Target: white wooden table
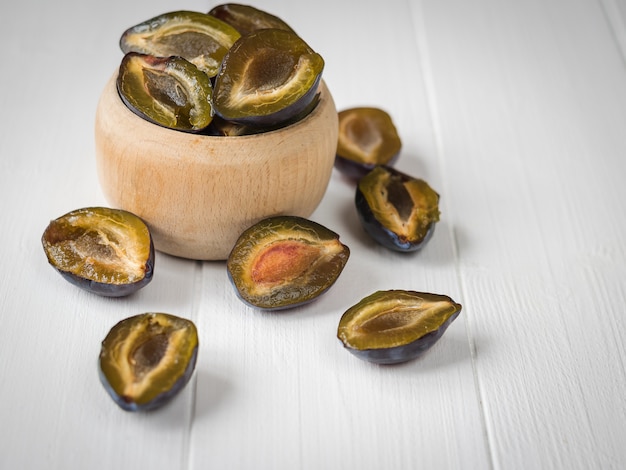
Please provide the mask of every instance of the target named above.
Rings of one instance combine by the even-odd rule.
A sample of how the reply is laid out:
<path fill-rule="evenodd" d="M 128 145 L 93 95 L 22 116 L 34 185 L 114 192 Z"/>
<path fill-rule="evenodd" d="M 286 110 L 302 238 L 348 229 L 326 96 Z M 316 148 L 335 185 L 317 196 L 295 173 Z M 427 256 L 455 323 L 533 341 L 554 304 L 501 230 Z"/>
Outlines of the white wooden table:
<path fill-rule="evenodd" d="M 48 266 L 39 239 L 49 220 L 79 207 L 105 204 L 95 169 L 93 122 L 98 95 L 122 56 L 117 44 L 124 28 L 174 8 L 207 11 L 216 3 L 155 0 L 89 2 L 2 2 L 0 97 L 0 195 L 3 205 L 0 235 L 0 469 L 420 469 L 626 469 L 626 2 L 622 0 L 319 0 L 312 2 L 269 0 L 254 4 L 288 21 L 326 59 L 325 77 L 339 109 L 361 105 L 381 106 L 393 116 L 405 145 L 396 167 L 428 181 L 441 195 L 442 221 L 427 248 L 412 257 L 395 254 L 373 244 L 360 229 L 353 204 L 353 187 L 335 173 L 322 203 L 311 218 L 340 233 L 353 255 L 333 289 L 311 305 L 281 314 L 263 314 L 242 305 L 227 279 L 224 262 L 195 262 L 158 254 L 154 281 L 136 295 L 122 299 L 99 298 L 71 286 Z M 125 413 L 112 402 L 97 379 L 97 358 L 102 338 L 119 319 L 151 310 L 189 317 L 198 325 L 201 347 L 193 380 L 169 406 L 149 414 Z M 461 316 L 425 356 L 402 366 L 383 367 L 363 362 L 344 351 L 336 337 L 337 320 L 350 305 L 378 289 L 418 289 L 449 295 L 464 305 Z"/>

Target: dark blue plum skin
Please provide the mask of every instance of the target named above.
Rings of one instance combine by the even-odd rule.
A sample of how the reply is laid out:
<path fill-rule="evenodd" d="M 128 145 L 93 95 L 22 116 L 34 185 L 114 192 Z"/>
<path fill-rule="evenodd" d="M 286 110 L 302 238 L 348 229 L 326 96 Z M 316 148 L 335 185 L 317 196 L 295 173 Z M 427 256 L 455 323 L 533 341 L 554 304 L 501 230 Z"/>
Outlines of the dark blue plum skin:
<path fill-rule="evenodd" d="M 430 224 L 425 235 L 422 239 L 413 241 L 404 239 L 382 225 L 376 218 L 370 208 L 362 192 L 357 187 L 355 199 L 355 203 L 359 219 L 365 231 L 378 243 L 388 249 L 399 252 L 414 252 L 418 251 L 425 246 L 434 234 L 436 222 Z"/>
<path fill-rule="evenodd" d="M 155 258 L 155 250 L 151 239 L 150 246 L 150 254 L 145 266 L 145 274 L 142 279 L 133 283 L 123 284 L 118 284 L 102 283 L 98 282 L 78 276 L 70 272 L 62 270 L 51 264 L 56 271 L 65 279 L 72 284 L 88 292 L 98 295 L 108 297 L 122 297 L 130 295 L 136 292 L 150 283 L 153 277 Z"/>
<path fill-rule="evenodd" d="M 98 368 L 100 381 L 109 395 L 117 405 L 125 411 L 134 412 L 143 412 L 155 410 L 165 405 L 175 397 L 186 385 L 189 381 L 195 369 L 198 351 L 197 345 L 183 375 L 170 390 L 159 395 L 152 401 L 143 405 L 128 401 L 116 393 L 110 385 L 100 366 Z"/>
<path fill-rule="evenodd" d="M 221 114 L 219 109 L 215 110 L 216 115 L 225 120 L 233 122 L 240 125 L 248 126 L 252 128 L 267 129 L 279 128 L 283 125 L 291 122 L 301 116 L 305 115 L 308 109 L 318 96 L 319 92 L 319 85 L 321 81 L 322 74 L 320 73 L 317 77 L 312 87 L 299 99 L 290 105 L 270 114 L 264 114 L 254 115 L 237 118 L 229 117 Z"/>
<path fill-rule="evenodd" d="M 375 168 L 379 164 L 366 164 L 355 161 L 337 154 L 335 159 L 334 166 L 342 175 L 353 181 L 357 181 Z M 393 166 L 399 158 L 399 153 L 390 159 L 386 166 Z"/>
<path fill-rule="evenodd" d="M 461 311 L 459 310 L 447 319 L 438 329 L 423 336 L 408 344 L 390 348 L 370 349 L 360 350 L 343 345 L 348 351 L 360 359 L 377 364 L 386 365 L 391 365 L 403 363 L 413 360 L 421 356 L 435 344 L 441 337 L 452 322 L 457 318 Z"/>

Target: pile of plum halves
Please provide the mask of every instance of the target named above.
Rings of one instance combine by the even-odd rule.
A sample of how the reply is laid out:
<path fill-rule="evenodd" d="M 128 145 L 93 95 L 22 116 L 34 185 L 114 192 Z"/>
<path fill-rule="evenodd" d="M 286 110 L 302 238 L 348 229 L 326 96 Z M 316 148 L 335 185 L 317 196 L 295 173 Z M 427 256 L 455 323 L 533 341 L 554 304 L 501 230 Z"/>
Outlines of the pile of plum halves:
<path fill-rule="evenodd" d="M 177 130 L 219 136 L 234 136 L 265 132 L 297 122 L 314 109 L 319 99 L 318 90 L 325 61 L 287 23 L 275 16 L 251 6 L 236 4 L 221 4 L 206 13 L 185 10 L 165 13 L 129 28 L 121 36 L 120 47 L 124 53 L 116 83 L 121 100 L 136 114 L 153 123 Z"/>
<path fill-rule="evenodd" d="M 314 106 L 323 63 L 279 18 L 248 6 L 227 3 L 214 8 L 208 15 L 185 12 L 168 13 L 129 29 L 122 37 L 122 48 L 128 50 L 120 68 L 118 88 L 127 105 L 138 114 L 158 124 L 185 131 L 233 135 L 267 130 L 296 120 Z M 379 245 L 397 252 L 409 253 L 421 250 L 430 238 L 439 219 L 438 194 L 424 181 L 393 169 L 402 144 L 390 116 L 379 108 L 354 108 L 339 112 L 339 134 L 335 167 L 356 184 L 355 204 L 364 229 Z M 283 311 L 312 302 L 331 288 L 347 264 L 351 252 L 335 232 L 309 219 L 281 214 L 257 222 L 241 234 L 226 261 L 226 271 L 238 297 L 251 308 L 263 311 Z M 91 293 L 111 297 L 129 296 L 150 283 L 154 272 L 155 251 L 150 230 L 141 218 L 127 211 L 103 207 L 87 207 L 70 212 L 49 222 L 41 239 L 49 264 L 71 283 Z M 190 380 L 196 365 L 199 346 L 197 328 L 191 320 L 166 313 L 147 312 L 126 318 L 114 325 L 103 340 L 99 357 L 99 377 L 106 391 L 121 408 L 128 411 L 145 411 L 159 408 L 176 396 Z M 446 295 L 396 289 L 375 291 L 347 309 L 338 322 L 337 336 L 344 348 L 360 359 L 379 364 L 396 364 L 415 359 L 432 347 L 461 312 L 462 306 Z M 280 105 L 252 105 L 251 83 L 268 78 L 277 63 L 290 84 L 277 86 L 273 77 L 266 91 L 279 97 Z M 152 48 L 156 43 L 161 52 L 179 50 L 183 35 L 189 46 L 183 48 L 189 59 L 174 55 L 158 56 Z M 251 50 L 265 40 L 274 45 L 259 56 Z M 310 74 L 301 73 L 302 62 L 309 64 Z M 209 45 L 209 55 L 198 53 Z M 196 25 L 207 23 L 205 30 Z"/>

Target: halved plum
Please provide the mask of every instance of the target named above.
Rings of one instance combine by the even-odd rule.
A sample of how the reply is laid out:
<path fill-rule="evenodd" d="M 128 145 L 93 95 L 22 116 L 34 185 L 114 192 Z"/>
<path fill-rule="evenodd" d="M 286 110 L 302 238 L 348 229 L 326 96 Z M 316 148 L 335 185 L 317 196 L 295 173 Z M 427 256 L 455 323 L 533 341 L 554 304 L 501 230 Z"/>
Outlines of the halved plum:
<path fill-rule="evenodd" d="M 350 253 L 349 248 L 339 241 L 339 235 L 319 224 L 304 218 L 292 216 L 278 216 L 265 219 L 255 224 L 242 233 L 233 248 L 227 260 L 227 269 L 229 277 L 242 301 L 251 306 L 264 310 L 279 310 L 293 307 L 310 302 L 329 289 L 336 281 L 348 260 Z"/>
<path fill-rule="evenodd" d="M 298 114 L 286 121 L 273 126 L 259 127 L 241 124 L 231 121 L 227 121 L 216 115 L 213 118 L 210 125 L 202 133 L 207 135 L 220 136 L 240 136 L 257 134 L 267 132 L 291 125 L 303 119 L 316 107 L 319 102 L 319 94 L 317 94 L 311 102 L 308 107 L 303 110 Z"/>
<path fill-rule="evenodd" d="M 135 292 L 149 283 L 153 277 L 155 254 L 152 238 L 147 225 L 137 216 L 127 211 L 102 207 L 90 207 L 72 211 L 50 222 L 42 235 L 42 244 L 50 265 L 66 279 L 73 284 L 90 292 L 104 296 L 115 297 L 125 296 Z"/>
<path fill-rule="evenodd" d="M 211 102 L 212 88 L 209 78 L 194 65 L 180 57 L 170 57 L 164 58 L 132 52 L 125 55 L 121 63 L 116 83 L 119 95 L 128 108 L 140 117 L 158 125 L 186 132 L 197 132 L 207 127 L 213 119 L 213 110 Z"/>
<path fill-rule="evenodd" d="M 182 10 L 165 13 L 138 24 L 126 30 L 120 38 L 120 47 L 124 53 L 135 52 L 161 57 L 179 56 L 184 58 L 195 65 L 210 77 L 215 76 L 224 57 L 227 52 L 241 35 L 235 28 L 212 15 L 199 12 Z"/>
<path fill-rule="evenodd" d="M 215 113 L 225 120 L 251 126 L 267 128 L 287 122 L 307 109 L 316 97 L 324 66 L 324 59 L 313 50 L 295 33 L 278 29 L 262 29 L 241 37 L 226 54 L 215 80 L 213 95 Z"/>
<path fill-rule="evenodd" d="M 338 113 L 339 125 L 338 143 L 335 167 L 342 173 L 350 178 L 358 180 L 378 165 L 392 166 L 398 158 L 402 144 L 397 130 L 390 115 L 385 111 L 376 107 L 357 107 L 343 110 Z"/>
<path fill-rule="evenodd" d="M 378 291 L 364 298 L 345 312 L 339 322 L 337 336 L 347 350 L 360 359 L 379 364 L 397 364 L 417 358 L 437 342 L 449 326 L 460 314 L 462 306 L 447 296 L 443 295 L 405 290 Z"/>
<path fill-rule="evenodd" d="M 99 374 L 101 382 L 113 400 L 125 411 L 146 411 L 155 409 L 164 405 L 183 389 L 190 379 L 195 367 L 198 350 L 198 336 L 196 327 L 192 321 L 174 315 L 163 313 L 145 313 L 122 320 L 111 329 L 103 341 L 99 358 Z"/>
<path fill-rule="evenodd" d="M 424 180 L 410 176 L 390 167 L 377 166 L 359 181 L 356 189 L 355 202 L 359 218 L 364 229 L 375 241 L 389 249 L 401 252 L 412 252 L 421 249 L 430 239 L 434 233 L 435 225 L 439 220 L 440 214 L 438 206 L 439 196 Z"/>

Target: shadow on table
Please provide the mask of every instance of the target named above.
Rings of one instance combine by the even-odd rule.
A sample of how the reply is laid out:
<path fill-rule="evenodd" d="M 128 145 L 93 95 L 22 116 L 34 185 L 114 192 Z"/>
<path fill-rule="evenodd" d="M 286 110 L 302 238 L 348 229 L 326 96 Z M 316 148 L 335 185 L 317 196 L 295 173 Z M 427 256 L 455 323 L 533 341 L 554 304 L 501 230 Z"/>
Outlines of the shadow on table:
<path fill-rule="evenodd" d="M 440 340 L 422 355 L 414 360 L 399 364 L 393 365 L 386 365 L 382 367 L 397 369 L 398 372 L 410 374 L 416 373 L 435 372 L 439 372 L 447 368 L 458 368 L 465 364 L 470 368 L 472 359 L 470 347 L 465 337 L 453 335 L 444 336 Z M 485 345 L 481 340 L 480 349 L 482 349 Z"/>

